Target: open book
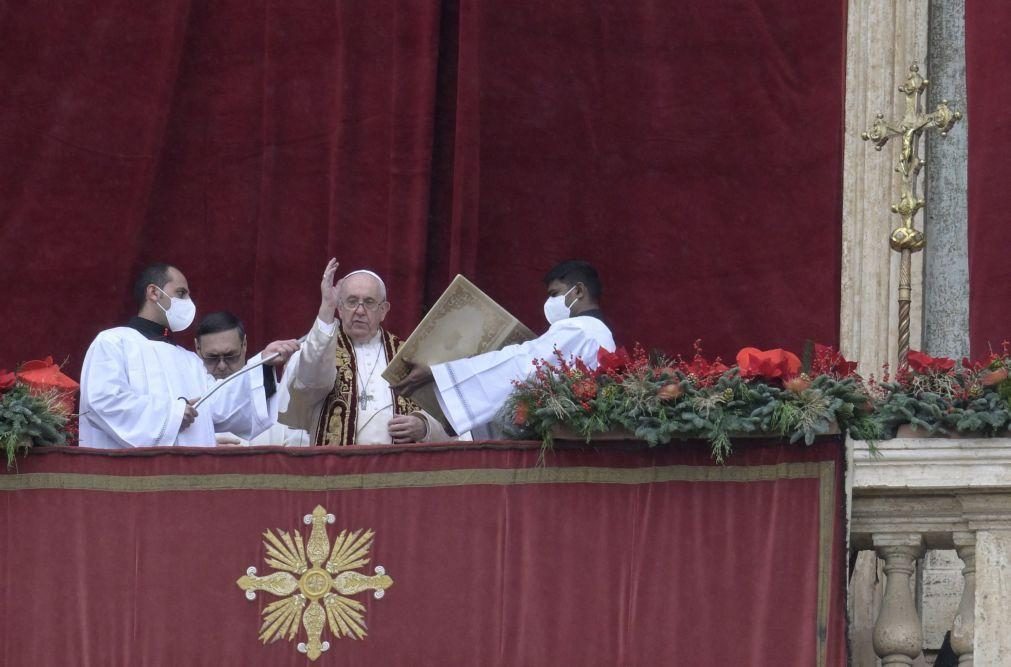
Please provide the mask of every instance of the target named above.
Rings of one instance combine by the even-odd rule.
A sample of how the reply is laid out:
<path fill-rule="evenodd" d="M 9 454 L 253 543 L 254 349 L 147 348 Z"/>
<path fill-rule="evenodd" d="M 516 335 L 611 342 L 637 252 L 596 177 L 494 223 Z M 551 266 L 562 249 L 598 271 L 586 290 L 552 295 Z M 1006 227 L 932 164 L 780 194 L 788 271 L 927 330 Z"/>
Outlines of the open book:
<path fill-rule="evenodd" d="M 462 275 L 457 275 L 393 358 L 382 375 L 391 385 L 399 382 L 409 373 L 409 364 L 424 364 L 429 366 L 472 356 L 536 338 L 534 333 Z M 409 396 L 445 426 L 450 427 L 435 397 L 434 385 L 429 384 Z"/>

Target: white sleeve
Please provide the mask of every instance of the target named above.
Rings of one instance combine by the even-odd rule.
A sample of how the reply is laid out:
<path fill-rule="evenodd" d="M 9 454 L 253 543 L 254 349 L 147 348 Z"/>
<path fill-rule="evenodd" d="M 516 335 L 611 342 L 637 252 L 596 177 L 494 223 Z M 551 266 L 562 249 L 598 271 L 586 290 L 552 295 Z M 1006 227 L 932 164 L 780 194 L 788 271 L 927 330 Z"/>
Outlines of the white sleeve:
<path fill-rule="evenodd" d="M 332 389 L 337 379 L 336 359 L 337 331 L 338 321 L 328 324 L 317 318 L 313 326 L 299 350 L 288 361 L 279 387 L 278 398 L 279 421 L 292 428 L 312 432 L 312 416 L 315 407 L 325 399 Z"/>
<path fill-rule="evenodd" d="M 468 358 L 431 366 L 440 404 L 455 431 L 461 433 L 490 422 L 505 403 L 513 388 L 513 382 L 526 379 L 533 370 L 533 361 L 541 359 L 554 363 L 556 349 L 567 359 L 577 357 L 595 367 L 598 348 L 605 347 L 613 350 L 613 340 L 607 327 L 598 321 L 584 322 L 571 318 L 556 323 L 543 335 L 531 341 Z"/>
<path fill-rule="evenodd" d="M 99 335 L 89 348 L 84 361 L 81 380 L 82 406 L 88 406 L 82 416 L 122 446 L 127 447 L 156 446 L 171 446 L 175 441 L 181 425 L 186 403 L 178 397 L 153 395 L 140 393 L 129 384 L 126 355 L 117 340 Z M 95 444 L 84 442 L 85 447 Z"/>
<path fill-rule="evenodd" d="M 210 409 L 216 432 L 228 431 L 243 439 L 249 440 L 271 427 L 277 420 L 278 397 L 276 393 L 268 400 L 264 383 L 264 372 L 274 372 L 271 366 L 265 371 L 262 367 L 254 369 L 226 384 L 213 394 L 202 409 Z M 261 361 L 262 355 L 258 354 L 247 361 L 247 365 L 255 365 Z"/>

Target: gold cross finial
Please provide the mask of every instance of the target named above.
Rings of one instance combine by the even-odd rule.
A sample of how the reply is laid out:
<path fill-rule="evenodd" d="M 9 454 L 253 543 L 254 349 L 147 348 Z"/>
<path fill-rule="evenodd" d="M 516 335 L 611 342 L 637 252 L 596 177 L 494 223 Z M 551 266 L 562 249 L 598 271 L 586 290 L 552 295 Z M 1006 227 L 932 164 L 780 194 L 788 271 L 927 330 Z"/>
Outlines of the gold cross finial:
<path fill-rule="evenodd" d="M 942 100 L 933 113 L 922 112 L 921 97 L 930 83 L 920 75 L 918 64 L 912 63 L 905 83 L 897 89 L 905 96 L 905 114 L 898 123 L 887 122 L 882 114 L 878 113 L 870 130 L 862 133 L 862 138 L 873 143 L 879 152 L 892 137 L 900 136 L 902 143 L 895 169 L 902 177 L 900 200 L 891 206 L 891 210 L 899 215 L 902 223 L 890 233 L 890 247 L 901 254 L 899 282 L 899 369 L 906 369 L 909 344 L 909 317 L 911 297 L 911 253 L 922 250 L 926 242 L 923 233 L 915 228 L 914 217 L 925 205 L 925 200 L 917 196 L 917 178 L 925 163 L 918 154 L 920 136 L 926 129 L 935 128 L 943 138 L 963 114 L 951 110 L 947 100 Z"/>

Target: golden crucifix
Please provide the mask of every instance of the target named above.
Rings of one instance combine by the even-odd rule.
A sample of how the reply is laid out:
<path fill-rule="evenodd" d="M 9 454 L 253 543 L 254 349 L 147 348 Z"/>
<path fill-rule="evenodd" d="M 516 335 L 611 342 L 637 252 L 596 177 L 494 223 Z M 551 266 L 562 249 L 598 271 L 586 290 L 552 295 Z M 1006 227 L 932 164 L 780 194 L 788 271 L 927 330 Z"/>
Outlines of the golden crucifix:
<path fill-rule="evenodd" d="M 901 136 L 902 146 L 895 169 L 902 177 L 900 201 L 891 206 L 891 210 L 901 216 L 902 224 L 893 230 L 890 236 L 890 247 L 901 254 L 900 260 L 898 293 L 899 311 L 898 340 L 898 366 L 902 371 L 908 368 L 911 291 L 911 254 L 923 249 L 926 241 L 923 233 L 915 228 L 913 219 L 918 211 L 924 207 L 925 201 L 917 196 L 917 178 L 926 161 L 919 159 L 918 153 L 920 134 L 933 126 L 943 137 L 962 116 L 960 112 L 950 110 L 947 99 L 942 101 L 934 112 L 927 114 L 922 112 L 921 97 L 930 82 L 920 75 L 918 66 L 913 63 L 904 85 L 897 89 L 906 96 L 905 115 L 897 125 L 885 121 L 883 114 L 878 114 L 870 131 L 862 133 L 862 138 L 873 142 L 878 152 L 892 137 Z"/>

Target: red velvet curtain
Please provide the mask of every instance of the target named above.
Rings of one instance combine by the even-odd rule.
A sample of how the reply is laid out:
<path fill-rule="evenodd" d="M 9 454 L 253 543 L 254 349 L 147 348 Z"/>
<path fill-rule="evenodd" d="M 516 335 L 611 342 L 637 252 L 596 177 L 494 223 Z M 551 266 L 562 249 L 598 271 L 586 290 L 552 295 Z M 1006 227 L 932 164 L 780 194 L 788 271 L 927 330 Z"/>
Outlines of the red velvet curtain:
<path fill-rule="evenodd" d="M 381 564 L 394 583 L 379 600 L 368 591 L 347 596 L 363 604 L 368 636 L 360 640 L 322 635 L 332 646 L 315 664 L 382 665 L 739 665 L 780 667 L 845 666 L 844 529 L 841 438 L 826 438 L 810 448 L 740 442 L 728 466 L 714 464 L 701 443 L 653 449 L 616 444 L 598 449 L 557 450 L 538 468 L 536 445 L 417 446 L 273 451 L 164 449 L 111 452 L 69 448 L 33 452 L 15 473 L 0 471 L 0 553 L 4 584 L 0 596 L 0 661 L 5 665 L 309 664 L 295 649 L 307 632 L 263 646 L 258 639 L 263 607 L 285 597 L 261 591 L 251 602 L 235 583 L 252 565 L 262 577 L 280 569 L 267 564 L 262 534 L 268 530 L 311 535 L 301 518 L 320 505 L 335 518 L 327 528 L 331 545 L 342 530 L 374 529 L 368 563 L 351 569 L 370 575 Z"/>
<path fill-rule="evenodd" d="M 0 10 L 0 271 L 5 315 L 0 322 L 0 367 L 49 353 L 78 367 L 94 333 L 133 314 L 128 289 L 138 268 L 156 259 L 175 263 L 187 274 L 200 311 L 229 308 L 246 320 L 254 347 L 307 330 L 317 307 L 319 272 L 328 256 L 338 255 L 345 270 L 369 266 L 389 278 L 392 329 L 407 334 L 456 272 L 463 272 L 535 329 L 542 328 L 540 275 L 558 260 L 579 256 L 599 264 L 605 283 L 605 304 L 619 339 L 684 352 L 701 336 L 709 352 L 731 355 L 743 345 L 798 347 L 806 337 L 834 344 L 838 337 L 845 1 L 798 4 L 790 0 L 694 0 L 676 3 L 513 2 L 474 0 L 303 3 L 234 1 L 6 4 Z"/>
<path fill-rule="evenodd" d="M 1004 195 L 1011 184 L 1007 162 L 1008 151 L 1011 146 L 1011 78 L 1007 76 L 1009 61 L 1007 45 L 1011 39 L 1011 4 L 966 0 L 966 67 L 968 112 L 966 116 L 969 135 L 968 192 L 970 283 L 970 320 L 971 348 L 974 356 L 986 356 L 991 350 L 1000 351 L 1002 342 L 1011 338 L 1011 261 L 1007 258 L 1011 245 L 1011 227 L 1008 223 Z"/>

